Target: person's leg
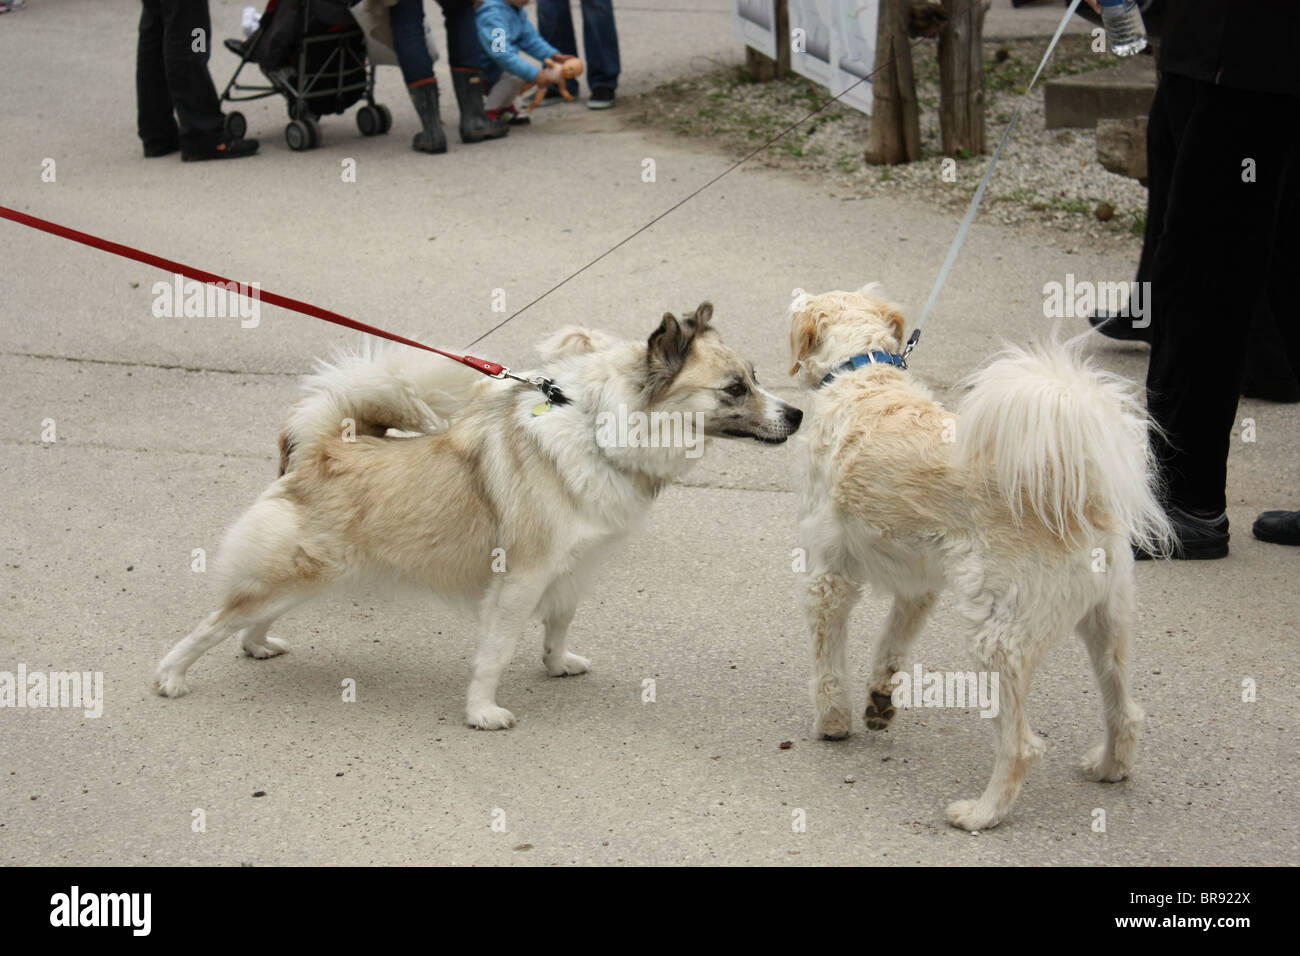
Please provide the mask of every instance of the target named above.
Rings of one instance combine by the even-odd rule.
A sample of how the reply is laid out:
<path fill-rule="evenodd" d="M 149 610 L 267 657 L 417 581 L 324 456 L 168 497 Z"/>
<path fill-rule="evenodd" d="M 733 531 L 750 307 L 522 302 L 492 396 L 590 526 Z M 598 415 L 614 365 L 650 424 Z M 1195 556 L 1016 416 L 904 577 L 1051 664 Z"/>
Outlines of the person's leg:
<path fill-rule="evenodd" d="M 526 81 L 512 73 L 503 73 L 486 98 L 484 104 L 486 110 L 490 113 L 500 110 L 510 105 L 521 88 L 525 85 Z"/>
<path fill-rule="evenodd" d="M 612 92 L 616 89 L 621 68 L 618 41 L 612 0 L 580 0 L 583 24 L 583 44 L 588 72 L 588 83 L 591 90 L 606 89 Z"/>
<path fill-rule="evenodd" d="M 185 154 L 196 154 L 208 151 L 224 141 L 223 119 L 218 96 L 207 67 L 212 39 L 211 25 L 207 0 L 159 0 L 163 23 L 163 52 L 167 84 L 179 121 L 179 140 Z"/>
<path fill-rule="evenodd" d="M 453 69 L 469 69 L 481 71 L 487 66 L 487 58 L 478 37 L 472 0 L 437 0 L 442 9 L 447 37 L 448 62 Z"/>
<path fill-rule="evenodd" d="M 434 65 L 424 34 L 424 12 L 422 0 L 396 0 L 396 4 L 389 9 L 394 43 L 404 81 L 409 86 L 434 78 Z"/>
<path fill-rule="evenodd" d="M 425 36 L 425 18 L 422 0 L 397 0 L 390 13 L 394 39 L 394 46 L 413 106 L 421 122 L 422 129 L 412 139 L 412 149 L 437 154 L 446 152 L 447 142 L 440 118 L 438 92 L 433 61 Z"/>
<path fill-rule="evenodd" d="M 1164 84 L 1159 84 L 1149 113 L 1147 129 L 1148 201 L 1143 242 L 1136 278 L 1137 283 L 1150 282 L 1152 264 L 1164 223 L 1164 218 L 1177 148 Z M 1089 318 L 1090 324 L 1107 337 L 1117 340 L 1151 342 L 1150 313 L 1140 319 L 1131 314 L 1115 314 L 1105 309 L 1096 309 Z M 1143 303 L 1149 303 L 1149 296 L 1143 294 Z"/>
<path fill-rule="evenodd" d="M 1151 436 L 1171 509 L 1222 523 L 1226 551 L 1225 486 L 1228 448 L 1244 366 L 1246 336 L 1256 303 L 1266 284 L 1283 173 L 1295 140 L 1294 102 L 1285 97 L 1249 93 L 1177 76 L 1163 78 L 1176 134 L 1177 154 L 1162 231 L 1152 265 L 1153 344 L 1147 382 L 1149 407 L 1157 429 Z"/>
<path fill-rule="evenodd" d="M 538 31 L 543 38 L 562 53 L 576 56 L 578 52 L 570 4 L 570 0 L 537 0 L 537 15 Z M 566 86 L 569 92 L 576 96 L 580 90 L 577 79 L 566 80 Z M 559 94 L 553 94 L 557 100 Z"/>
<path fill-rule="evenodd" d="M 1158 84 L 1149 114 L 1147 130 L 1148 203 L 1143 242 L 1136 279 L 1140 282 L 1150 281 L 1153 262 L 1163 228 L 1168 199 L 1177 153 L 1177 142 L 1174 123 L 1164 91 L 1165 83 Z"/>
<path fill-rule="evenodd" d="M 460 113 L 459 130 L 462 143 L 473 143 L 504 137 L 508 132 L 508 123 L 505 119 L 493 120 L 487 116 L 483 103 L 483 68 L 488 59 L 478 40 L 472 0 L 438 0 L 443 12 L 447 36 L 448 60 L 452 70 L 453 83 Z"/>
<path fill-rule="evenodd" d="M 139 25 L 136 72 L 137 102 L 137 130 L 147 157 L 166 155 L 180 148 L 179 133 L 173 112 L 172 101 L 167 82 L 163 51 L 163 22 L 160 0 L 143 0 Z"/>
<path fill-rule="evenodd" d="M 1300 380 L 1288 355 L 1288 351 L 1270 296 L 1266 295 L 1258 302 L 1248 337 L 1246 367 L 1242 390 L 1242 396 L 1281 403 L 1292 403 L 1300 401 Z M 1292 303 L 1287 307 L 1294 311 L 1295 307 Z"/>
<path fill-rule="evenodd" d="M 1276 335 L 1287 358 L 1292 376 L 1300 374 L 1300 316 L 1290 284 L 1294 268 L 1300 254 L 1300 238 L 1293 227 L 1300 215 L 1300 155 L 1293 159 L 1284 190 L 1284 196 L 1268 291 L 1268 298 Z M 1271 510 L 1260 514 L 1252 527 L 1256 538 L 1273 543 L 1300 546 L 1300 511 Z M 1279 494 L 1292 495 L 1291 502 L 1300 503 L 1300 489 L 1293 487 L 1280 490 Z"/>

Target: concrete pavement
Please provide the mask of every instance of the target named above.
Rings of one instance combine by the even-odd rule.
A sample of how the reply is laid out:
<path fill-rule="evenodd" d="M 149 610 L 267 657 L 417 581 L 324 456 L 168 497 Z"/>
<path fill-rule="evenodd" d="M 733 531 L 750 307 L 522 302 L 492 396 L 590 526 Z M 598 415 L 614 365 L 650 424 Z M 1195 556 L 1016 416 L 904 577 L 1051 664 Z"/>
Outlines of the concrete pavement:
<path fill-rule="evenodd" d="M 153 270 L 3 222 L 0 375 L 6 414 L 0 422 L 0 670 L 102 670 L 106 707 L 98 720 L 67 710 L 0 710 L 0 863 L 335 863 L 1253 864 L 1297 862 L 1296 687 L 1299 552 L 1250 539 L 1255 512 L 1300 502 L 1298 408 L 1243 401 L 1256 441 L 1233 441 L 1229 495 L 1234 550 L 1228 561 L 1139 567 L 1140 619 L 1132 682 L 1149 718 L 1134 779 L 1106 787 L 1081 778 L 1076 759 L 1102 735 L 1098 698 L 1082 646 L 1066 643 L 1039 668 L 1030 710 L 1049 747 L 1004 826 L 974 837 L 942 822 L 947 801 L 979 793 L 992 766 L 988 726 L 971 710 L 902 711 L 891 730 L 834 744 L 811 740 L 806 639 L 795 601 L 791 450 L 714 442 L 688 484 L 666 491 L 644 532 L 606 572 L 574 623 L 573 649 L 594 659 L 592 674 L 562 681 L 545 678 L 535 632 L 524 638 L 499 695 L 522 720 L 510 733 L 477 733 L 460 725 L 473 641 L 467 623 L 429 601 L 364 593 L 309 606 L 276 626 L 293 653 L 264 663 L 245 659 L 232 641 L 207 654 L 191 671 L 192 695 L 168 702 L 149 691 L 155 661 L 213 605 L 210 582 L 191 570 L 193 549 L 214 550 L 222 530 L 275 475 L 277 427 L 312 359 L 354 335 L 268 306 L 253 330 L 235 320 L 159 319 L 151 314 Z M 381 97 L 396 117 L 390 136 L 362 140 L 350 115 L 325 119 L 322 149 L 290 154 L 278 99 L 245 110 L 263 153 L 245 162 L 197 164 L 141 159 L 134 133 L 134 4 L 33 0 L 0 22 L 7 91 L 0 103 L 1 203 L 442 344 L 461 346 L 495 323 L 494 290 L 515 310 L 728 166 L 723 157 L 573 106 L 550 109 L 506 140 L 424 157 L 407 148 L 416 124 L 395 69 L 381 70 Z M 475 352 L 526 365 L 533 340 L 574 320 L 641 338 L 665 311 L 713 300 L 718 328 L 787 399 L 785 306 L 794 287 L 816 290 L 880 279 L 915 318 L 956 228 L 956 217 L 900 202 L 831 196 L 816 183 L 753 167 L 732 174 L 495 334 Z M 1067 253 L 1035 234 L 976 225 L 913 363 L 918 375 L 946 390 L 999 342 L 1046 333 L 1041 287 L 1053 279 L 1129 279 L 1137 250 Z M 628 94 L 713 61 L 739 62 L 725 0 L 618 5 Z M 917 644 L 914 659 L 933 669 L 966 669 L 957 618 L 946 601 Z M 872 598 L 855 614 L 851 658 L 860 677 L 886 605 Z M 1143 351 L 1099 344 L 1104 363 L 1136 379 L 1145 373 Z M 235 32 L 241 2 L 212 2 L 218 35 Z M 224 82 L 235 61 L 219 49 L 212 74 Z M 356 680 L 357 702 L 340 700 L 344 679 Z M 655 159 L 657 182 L 641 182 L 644 159 Z M 1091 831 L 1094 809 L 1106 810 L 1106 833 Z M 1242 702 L 1242 680 L 1254 680 L 1258 700 Z M 345 159 L 356 160 L 356 183 L 341 180 Z M 807 832 L 793 832 L 793 811 L 805 810 Z M 41 442 L 45 419 L 54 420 L 57 441 Z"/>

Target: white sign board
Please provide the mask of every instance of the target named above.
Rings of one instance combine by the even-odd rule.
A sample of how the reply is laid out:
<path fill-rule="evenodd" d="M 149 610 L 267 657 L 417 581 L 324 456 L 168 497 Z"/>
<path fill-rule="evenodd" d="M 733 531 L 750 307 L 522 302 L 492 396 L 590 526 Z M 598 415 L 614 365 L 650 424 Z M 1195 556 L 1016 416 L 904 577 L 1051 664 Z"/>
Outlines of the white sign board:
<path fill-rule="evenodd" d="M 777 59 L 776 26 L 776 0 L 735 0 L 735 7 L 733 19 L 733 34 L 754 49 L 772 59 Z"/>
<path fill-rule="evenodd" d="M 874 69 L 879 0 L 788 0 L 791 66 L 796 73 L 824 87 L 844 103 L 870 114 L 872 100 L 872 81 L 868 78 Z M 735 0 L 735 34 L 756 50 L 775 59 L 775 0 Z"/>

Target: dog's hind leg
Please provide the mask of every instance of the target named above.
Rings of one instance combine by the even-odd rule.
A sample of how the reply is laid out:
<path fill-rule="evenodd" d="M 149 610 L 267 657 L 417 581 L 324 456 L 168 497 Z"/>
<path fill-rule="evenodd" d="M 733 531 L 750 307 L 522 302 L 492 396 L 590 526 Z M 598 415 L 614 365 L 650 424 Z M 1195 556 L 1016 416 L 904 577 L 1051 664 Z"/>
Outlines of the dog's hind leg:
<path fill-rule="evenodd" d="M 467 694 L 467 722 L 478 729 L 493 730 L 513 727 L 517 721 L 510 711 L 497 705 L 495 698 L 500 679 L 513 654 L 519 637 L 538 607 L 550 581 L 538 573 L 511 572 L 508 578 L 497 583 L 484 600 L 481 611 L 479 644 L 473 666 L 473 674 Z"/>
<path fill-rule="evenodd" d="M 221 554 L 226 587 L 221 608 L 207 618 L 165 656 L 156 669 L 156 687 L 163 696 L 176 697 L 186 692 L 185 673 L 198 657 L 227 638 L 244 629 L 243 649 L 256 658 L 283 652 L 284 644 L 265 635 L 272 622 L 334 576 L 334 563 L 321 555 L 326 547 L 320 540 L 313 543 L 311 554 L 301 545 L 299 511 L 281 498 L 269 494 L 253 505 L 228 533 Z"/>
<path fill-rule="evenodd" d="M 843 739 L 849 735 L 852 725 L 846 646 L 848 617 L 860 596 L 860 586 L 846 577 L 829 571 L 813 573 L 805 595 L 805 609 L 811 633 L 814 674 L 810 685 L 816 719 L 813 732 L 825 739 Z"/>
<path fill-rule="evenodd" d="M 1030 730 L 1025 706 L 1034 667 L 1040 654 L 1049 642 L 1037 642 L 1024 630 L 1029 626 L 1019 621 L 1008 626 L 995 620 L 987 623 L 975 636 L 976 657 L 983 671 L 998 679 L 993 700 L 996 711 L 991 720 L 994 726 L 995 765 L 987 788 L 977 800 L 957 800 L 946 808 L 948 823 L 966 830 L 978 830 L 997 826 L 1008 813 L 1032 765 L 1043 753 L 1045 744 Z"/>
<path fill-rule="evenodd" d="M 568 630 L 575 613 L 578 595 L 576 583 L 570 575 L 555 581 L 548 589 L 541 604 L 544 628 L 543 662 L 549 675 L 553 677 L 576 675 L 589 672 L 591 662 L 586 658 L 567 651 Z"/>
<path fill-rule="evenodd" d="M 910 645 L 921 629 L 933 606 L 937 596 L 932 592 L 917 597 L 896 594 L 890 613 L 874 653 L 871 674 L 868 684 L 868 700 L 864 713 L 864 720 L 868 728 L 874 730 L 886 729 L 895 713 L 892 697 L 894 686 L 892 680 L 895 673 L 901 668 Z"/>
<path fill-rule="evenodd" d="M 1113 566 L 1112 571 L 1119 582 L 1104 601 L 1089 611 L 1079 623 L 1078 630 L 1088 650 L 1102 695 L 1107 735 L 1106 740 L 1089 751 L 1082 760 L 1082 769 L 1094 780 L 1113 782 L 1124 779 L 1130 772 L 1135 754 L 1139 727 L 1144 717 L 1141 707 L 1131 699 L 1128 686 L 1127 670 L 1134 610 L 1134 598 L 1131 566 L 1126 576 L 1121 568 Z"/>
<path fill-rule="evenodd" d="M 270 618 L 259 623 L 248 627 L 242 632 L 241 643 L 244 653 L 255 659 L 265 659 L 288 652 L 288 645 L 282 640 L 267 636 L 267 632 L 276 618 Z"/>
<path fill-rule="evenodd" d="M 188 635 L 175 645 L 157 666 L 155 677 L 156 690 L 164 697 L 180 697 L 188 691 L 185 679 L 186 671 L 201 655 L 227 638 L 244 626 L 245 621 L 223 608 L 207 617 Z"/>
<path fill-rule="evenodd" d="M 306 592 L 281 590 L 253 598 L 246 596 L 228 597 L 222 609 L 209 616 L 166 655 L 156 668 L 156 688 L 162 696 L 177 697 L 187 692 L 185 675 L 189 667 L 204 653 L 234 634 L 244 630 L 243 649 L 252 657 L 271 657 L 288 649 L 281 641 L 264 636 L 272 623 L 284 613 L 307 597 Z"/>

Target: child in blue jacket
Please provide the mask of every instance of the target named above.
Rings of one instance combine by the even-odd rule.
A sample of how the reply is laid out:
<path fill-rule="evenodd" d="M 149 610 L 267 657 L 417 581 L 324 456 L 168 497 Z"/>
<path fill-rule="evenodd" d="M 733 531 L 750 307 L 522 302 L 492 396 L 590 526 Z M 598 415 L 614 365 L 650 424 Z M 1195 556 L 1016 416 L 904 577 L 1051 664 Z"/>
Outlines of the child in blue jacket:
<path fill-rule="evenodd" d="M 549 58 L 558 63 L 571 59 L 542 38 L 523 9 L 531 0 L 481 0 L 476 10 L 476 24 L 480 42 L 485 52 L 503 70 L 500 79 L 493 85 L 484 105 L 490 117 L 496 117 L 502 110 L 509 110 L 521 87 L 531 82 L 547 85 L 563 81 L 559 71 L 546 66 L 544 61 Z M 540 62 L 540 66 L 529 62 L 521 53 L 527 54 Z"/>

